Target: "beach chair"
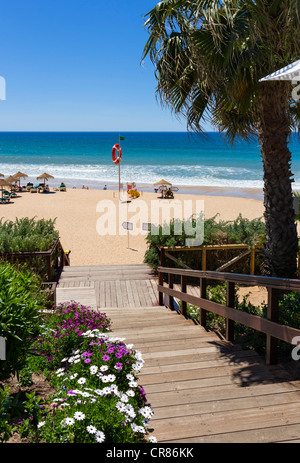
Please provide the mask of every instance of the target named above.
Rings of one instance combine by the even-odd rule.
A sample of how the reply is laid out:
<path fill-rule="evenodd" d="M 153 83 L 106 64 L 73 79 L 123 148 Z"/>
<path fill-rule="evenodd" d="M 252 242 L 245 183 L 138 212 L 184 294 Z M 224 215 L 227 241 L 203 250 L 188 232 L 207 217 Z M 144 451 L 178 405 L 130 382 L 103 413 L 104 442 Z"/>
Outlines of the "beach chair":
<path fill-rule="evenodd" d="M 4 196 L 0 198 L 0 202 L 1 204 L 5 204 L 10 202 L 10 197 L 4 197 Z"/>

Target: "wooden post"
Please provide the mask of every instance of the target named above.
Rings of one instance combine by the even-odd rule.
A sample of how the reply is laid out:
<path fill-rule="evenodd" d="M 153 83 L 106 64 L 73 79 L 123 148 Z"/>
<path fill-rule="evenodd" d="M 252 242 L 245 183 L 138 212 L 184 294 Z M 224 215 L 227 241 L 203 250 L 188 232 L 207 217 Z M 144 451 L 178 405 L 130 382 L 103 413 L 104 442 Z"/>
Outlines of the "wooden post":
<path fill-rule="evenodd" d="M 255 275 L 255 246 L 252 250 L 251 248 L 250 266 L 250 275 Z"/>
<path fill-rule="evenodd" d="M 162 306 L 164 305 L 164 297 L 162 292 L 160 290 L 159 293 L 159 305 Z M 159 285 L 162 286 L 163 286 L 163 274 L 164 273 L 160 272 L 158 274 L 159 281 Z"/>
<path fill-rule="evenodd" d="M 181 291 L 185 293 L 186 293 L 186 276 L 182 275 L 181 276 Z M 182 313 L 186 318 L 187 314 L 187 303 L 184 301 L 182 301 Z"/>
<path fill-rule="evenodd" d="M 235 284 L 234 282 L 227 282 L 227 290 L 226 305 L 229 307 L 235 308 L 234 307 Z M 234 321 L 227 318 L 226 321 L 226 340 L 232 342 L 234 341 Z"/>
<path fill-rule="evenodd" d="M 165 250 L 162 246 L 161 249 L 161 257 L 160 261 L 161 260 L 160 264 L 163 268 L 165 265 Z"/>
<path fill-rule="evenodd" d="M 173 289 L 173 274 L 169 274 L 168 276 L 169 288 L 172 289 Z M 174 300 L 173 296 L 169 296 L 169 308 L 172 310 L 174 310 Z"/>
<path fill-rule="evenodd" d="M 62 246 L 60 246 L 61 250 L 60 248 L 61 252 L 61 266 L 63 270 L 64 264 L 64 260 L 65 256 L 64 254 L 64 250 Z"/>
<path fill-rule="evenodd" d="M 205 278 L 200 278 L 200 297 L 204 299 L 208 298 L 207 297 L 207 293 L 206 291 L 207 285 L 207 279 Z M 200 322 L 201 326 L 206 326 L 207 312 L 205 309 L 200 308 Z"/>
<path fill-rule="evenodd" d="M 206 255 L 207 251 L 203 246 L 202 253 L 202 271 L 205 271 L 206 269 Z"/>
<path fill-rule="evenodd" d="M 50 282 L 52 278 L 51 265 L 51 261 L 52 257 L 51 254 L 49 254 L 48 259 L 48 272 L 47 270 L 48 281 Z"/>
<path fill-rule="evenodd" d="M 275 288 L 270 288 L 269 286 L 268 291 L 268 302 L 267 315 L 267 319 L 277 322 L 278 320 L 278 310 L 279 294 L 279 290 Z M 277 339 L 269 335 L 267 335 L 266 357 L 266 361 L 267 365 L 277 364 L 277 351 L 278 343 Z"/>

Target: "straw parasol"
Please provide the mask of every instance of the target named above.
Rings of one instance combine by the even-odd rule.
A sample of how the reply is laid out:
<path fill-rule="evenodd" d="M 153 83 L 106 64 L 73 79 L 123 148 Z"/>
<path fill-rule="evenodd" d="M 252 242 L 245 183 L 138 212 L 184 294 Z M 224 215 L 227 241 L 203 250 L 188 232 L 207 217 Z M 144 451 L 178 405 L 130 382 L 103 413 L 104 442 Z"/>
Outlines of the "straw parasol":
<path fill-rule="evenodd" d="M 28 175 L 19 171 L 17 173 L 12 176 L 16 179 L 17 182 L 18 180 L 19 184 L 20 186 L 20 180 L 21 178 L 25 178 L 29 176 Z"/>
<path fill-rule="evenodd" d="M 12 184 L 16 182 L 16 178 L 13 176 L 9 176 L 4 179 L 4 180 L 8 182 L 8 184 Z"/>
<path fill-rule="evenodd" d="M 0 186 L 2 193 L 2 198 L 3 196 L 3 188 L 6 187 L 10 187 L 12 186 L 11 182 L 8 181 L 8 179 L 0 179 Z"/>
<path fill-rule="evenodd" d="M 55 178 L 51 175 L 47 173 L 44 173 L 42 174 L 36 178 L 39 179 L 44 179 L 44 186 L 46 181 L 46 180 L 50 179 L 54 179 Z"/>
<path fill-rule="evenodd" d="M 153 184 L 156 186 L 157 185 L 162 185 L 166 186 L 167 185 L 171 186 L 172 185 L 171 183 L 166 181 L 167 180 L 161 179 L 161 180 Z"/>
<path fill-rule="evenodd" d="M 0 177 L 5 177 L 5 175 L 1 173 L 0 172 Z"/>
<path fill-rule="evenodd" d="M 155 183 L 154 182 L 154 186 L 161 186 L 166 187 L 161 189 L 162 197 L 163 197 L 164 190 L 166 190 L 167 185 L 170 186 L 172 186 L 172 184 L 164 179 L 161 179 L 161 180 Z"/>

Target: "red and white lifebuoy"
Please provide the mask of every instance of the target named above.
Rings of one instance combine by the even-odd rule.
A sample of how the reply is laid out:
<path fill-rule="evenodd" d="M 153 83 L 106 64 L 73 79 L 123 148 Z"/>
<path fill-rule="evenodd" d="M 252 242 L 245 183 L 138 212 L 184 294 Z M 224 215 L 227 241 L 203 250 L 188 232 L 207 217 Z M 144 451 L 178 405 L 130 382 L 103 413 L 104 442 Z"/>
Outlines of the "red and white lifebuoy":
<path fill-rule="evenodd" d="M 112 149 L 112 159 L 115 164 L 119 164 L 120 161 L 122 157 L 122 150 L 119 144 L 115 144 Z M 118 157 L 116 154 L 118 151 Z"/>

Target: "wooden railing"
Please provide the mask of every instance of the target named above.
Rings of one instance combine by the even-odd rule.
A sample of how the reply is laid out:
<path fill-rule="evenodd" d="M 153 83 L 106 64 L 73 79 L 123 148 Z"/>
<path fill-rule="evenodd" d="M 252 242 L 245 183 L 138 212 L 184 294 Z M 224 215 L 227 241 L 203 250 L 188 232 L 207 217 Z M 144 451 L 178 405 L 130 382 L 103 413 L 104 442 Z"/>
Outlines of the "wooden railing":
<path fill-rule="evenodd" d="M 69 267 L 70 263 L 69 260 L 64 251 L 59 239 L 56 239 L 51 249 L 47 251 L 23 252 L 19 252 L 5 253 L 0 255 L 0 259 L 7 260 L 10 262 L 17 262 L 24 263 L 31 258 L 40 257 L 46 261 L 47 271 L 47 281 L 51 282 L 53 277 L 52 273 L 52 268 L 58 268 L 62 269 L 65 265 Z M 58 261 L 54 261 L 54 256 L 56 256 L 56 251 L 58 251 Z"/>
<path fill-rule="evenodd" d="M 164 294 L 169 296 L 168 306 L 172 309 L 174 308 L 174 297 L 182 302 L 181 310 L 183 315 L 187 318 L 187 303 L 194 305 L 200 308 L 200 324 L 206 327 L 206 318 L 207 312 L 212 312 L 226 318 L 226 340 L 234 342 L 234 327 L 235 321 L 248 327 L 266 334 L 266 364 L 277 364 L 278 339 L 294 345 L 293 338 L 300 336 L 300 330 L 289 326 L 283 325 L 278 323 L 278 315 L 279 297 L 281 290 L 300 291 L 300 280 L 294 279 L 285 279 L 269 277 L 209 271 L 200 271 L 196 270 L 159 267 L 158 270 L 159 282 L 158 286 L 159 296 L 159 304 L 164 306 Z M 251 286 L 262 286 L 267 288 L 268 294 L 267 319 L 262 317 L 250 314 L 234 308 L 235 284 Z M 226 281 L 227 285 L 227 295 L 226 306 L 207 299 L 207 280 L 215 280 Z M 187 293 L 187 278 L 196 278 L 200 287 L 200 298 Z M 173 289 L 174 275 L 180 276 L 181 286 L 181 291 Z M 164 275 L 168 275 L 168 283 L 164 285 Z"/>
<path fill-rule="evenodd" d="M 242 250 L 241 254 L 240 254 L 226 262 L 217 269 L 214 270 L 218 271 L 222 271 L 226 269 L 241 259 L 249 255 L 250 255 L 250 266 L 249 271 L 250 275 L 255 275 L 255 257 L 257 252 L 261 251 L 264 245 L 256 244 L 251 247 L 246 244 L 225 244 L 221 245 L 204 245 L 196 247 L 192 247 L 178 246 L 172 247 L 160 246 L 160 262 L 161 266 L 165 266 L 165 257 L 175 262 L 179 266 L 187 269 L 191 269 L 187 265 L 181 262 L 173 256 L 170 252 L 189 252 L 202 251 L 201 266 L 202 270 L 207 270 L 207 253 L 210 251 L 235 251 Z"/>

